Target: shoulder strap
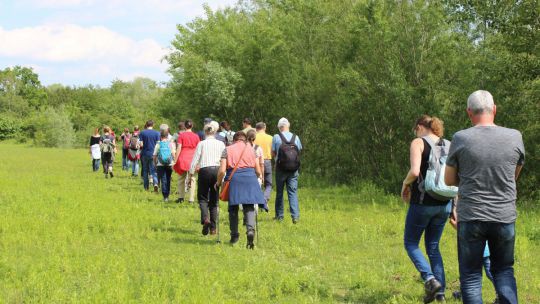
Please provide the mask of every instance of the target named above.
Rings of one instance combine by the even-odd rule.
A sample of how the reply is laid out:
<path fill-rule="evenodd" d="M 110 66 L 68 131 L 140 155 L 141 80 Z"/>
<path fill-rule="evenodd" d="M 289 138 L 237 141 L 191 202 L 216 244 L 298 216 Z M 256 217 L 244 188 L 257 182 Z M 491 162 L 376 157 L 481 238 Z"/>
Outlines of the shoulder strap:
<path fill-rule="evenodd" d="M 293 134 L 289 143 L 290 144 L 292 144 L 296 146 L 296 136 L 297 135 Z"/>
<path fill-rule="evenodd" d="M 244 153 L 247 149 L 248 145 L 246 144 L 243 150 L 237 163 L 233 169 L 229 178 L 228 181 L 232 180 L 233 175 L 234 175 L 238 168 L 238 166 L 243 157 Z"/>
<path fill-rule="evenodd" d="M 436 144 L 429 136 L 425 136 L 423 137 L 422 137 L 430 146 L 432 150 L 432 152 Z"/>
<path fill-rule="evenodd" d="M 282 141 L 282 143 L 287 144 L 291 144 L 292 141 L 295 137 L 294 133 L 291 139 L 291 141 L 287 141 L 284 135 L 282 135 L 284 134 L 280 132 L 279 135 Z"/>

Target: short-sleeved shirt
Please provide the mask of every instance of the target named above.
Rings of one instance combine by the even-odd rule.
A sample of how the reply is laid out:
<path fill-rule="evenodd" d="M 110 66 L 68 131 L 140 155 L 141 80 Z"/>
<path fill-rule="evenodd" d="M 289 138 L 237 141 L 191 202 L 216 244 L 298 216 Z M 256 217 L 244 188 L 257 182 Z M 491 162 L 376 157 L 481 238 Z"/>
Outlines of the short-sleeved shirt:
<path fill-rule="evenodd" d="M 90 139 L 90 146 L 92 146 L 96 144 L 99 144 L 101 140 L 101 136 L 97 135 L 99 136 L 91 136 Z"/>
<path fill-rule="evenodd" d="M 279 134 L 277 134 L 273 136 L 272 145 L 272 152 L 276 153 L 276 162 L 278 158 L 277 154 L 280 147 L 282 143 L 281 138 Z M 282 132 L 282 133 L 287 141 L 289 141 L 292 139 L 293 133 L 286 131 L 287 132 Z M 297 135 L 296 138 L 295 143 L 299 150 L 299 151 L 302 150 L 302 145 L 299 137 Z"/>
<path fill-rule="evenodd" d="M 170 151 L 171 151 L 171 155 L 173 156 L 173 162 L 168 166 L 174 165 L 174 156 L 176 153 L 176 147 L 175 143 L 171 140 L 167 139 L 168 140 L 163 140 L 163 142 L 168 142 Z M 159 152 L 160 148 L 160 141 L 158 141 L 155 145 L 153 156 L 157 156 Z M 157 159 L 157 166 L 163 166 L 164 164 L 160 162 L 159 157 Z"/>
<path fill-rule="evenodd" d="M 234 168 L 238 163 L 238 168 L 255 168 L 257 156 L 255 151 L 251 145 L 246 145 L 243 141 L 239 141 L 229 146 L 222 152 L 221 159 L 227 159 L 227 168 Z"/>
<path fill-rule="evenodd" d="M 262 148 L 264 160 L 271 160 L 272 158 L 272 153 L 271 155 L 273 138 L 272 136 L 262 132 L 258 133 L 257 134 L 254 143 Z"/>
<path fill-rule="evenodd" d="M 459 180 L 459 195 L 460 199 L 457 205 L 458 221 L 481 221 L 486 222 L 509 223 L 515 222 L 517 215 L 515 203 L 517 194 L 515 176 L 516 166 L 524 164 L 525 152 L 521 133 L 517 130 L 496 126 L 477 126 L 457 132 L 454 136 L 446 164 L 457 169 Z"/>
<path fill-rule="evenodd" d="M 143 147 L 141 151 L 141 155 L 144 157 L 152 157 L 155 147 L 156 143 L 160 140 L 160 134 L 158 131 L 151 129 L 146 129 L 142 131 L 141 131 L 139 135 L 139 140 L 143 143 Z"/>

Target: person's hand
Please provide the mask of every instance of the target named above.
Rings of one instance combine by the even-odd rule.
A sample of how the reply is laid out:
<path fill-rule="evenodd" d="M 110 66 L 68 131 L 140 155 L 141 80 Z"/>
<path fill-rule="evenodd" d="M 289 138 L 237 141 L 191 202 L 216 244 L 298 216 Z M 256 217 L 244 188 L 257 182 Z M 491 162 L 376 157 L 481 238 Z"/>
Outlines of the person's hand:
<path fill-rule="evenodd" d="M 404 184 L 402 185 L 401 196 L 402 200 L 406 203 L 407 203 L 410 201 L 411 195 L 411 189 L 410 185 Z"/>
<path fill-rule="evenodd" d="M 214 188 L 216 191 L 221 187 L 221 183 L 220 182 L 216 182 L 214 186 Z"/>
<path fill-rule="evenodd" d="M 191 187 L 192 179 L 191 174 L 188 174 L 186 178 L 187 179 L 186 182 L 187 188 L 190 189 Z"/>
<path fill-rule="evenodd" d="M 200 167 L 198 164 L 195 169 L 196 172 L 199 172 L 200 168 Z"/>
<path fill-rule="evenodd" d="M 450 217 L 450 220 L 449 220 L 452 227 L 457 230 L 457 214 L 455 206 L 452 210 Z"/>

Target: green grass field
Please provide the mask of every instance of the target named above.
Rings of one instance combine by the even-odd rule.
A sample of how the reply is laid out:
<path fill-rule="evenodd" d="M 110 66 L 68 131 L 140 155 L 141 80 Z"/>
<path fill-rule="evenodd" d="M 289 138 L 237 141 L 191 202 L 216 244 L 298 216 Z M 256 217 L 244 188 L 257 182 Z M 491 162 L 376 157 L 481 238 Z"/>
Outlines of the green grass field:
<path fill-rule="evenodd" d="M 259 215 L 260 236 L 255 251 L 245 249 L 245 229 L 241 227 L 242 238 L 235 248 L 228 244 L 228 218 L 225 203 L 221 203 L 222 244 L 217 244 L 215 237 L 205 237 L 200 234 L 199 210 L 196 205 L 163 203 L 160 195 L 144 192 L 138 178 L 132 178 L 116 168 L 116 178 L 107 181 L 101 173 L 91 173 L 91 162 L 86 150 L 41 149 L 1 143 L 0 152 L 3 157 L 0 167 L 0 303 L 66 302 L 87 303 L 285 303 L 421 303 L 423 286 L 402 245 L 402 237 L 406 207 L 396 196 L 387 196 L 373 186 L 365 185 L 353 190 L 349 188 L 302 188 L 300 192 L 301 222 L 294 226 L 289 219 L 281 223 L 272 220 L 273 212 Z M 540 303 L 540 243 L 539 208 L 520 209 L 517 229 L 516 273 L 521 303 Z M 448 225 L 443 236 L 441 247 L 445 261 L 448 285 L 447 297 L 458 288 L 458 272 L 455 231 Z M 484 299 L 491 302 L 495 296 L 491 284 L 485 278 Z"/>

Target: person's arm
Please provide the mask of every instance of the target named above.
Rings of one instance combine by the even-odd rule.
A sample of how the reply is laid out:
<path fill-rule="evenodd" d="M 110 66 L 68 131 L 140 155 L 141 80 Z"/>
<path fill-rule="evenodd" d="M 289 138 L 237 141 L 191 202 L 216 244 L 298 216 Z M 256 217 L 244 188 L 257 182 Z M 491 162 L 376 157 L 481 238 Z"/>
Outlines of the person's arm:
<path fill-rule="evenodd" d="M 271 148 L 271 152 L 272 158 L 274 158 L 275 160 L 277 153 L 277 140 L 275 135 L 272 140 Z"/>
<path fill-rule="evenodd" d="M 157 155 L 159 152 L 159 145 L 157 142 L 156 145 L 154 149 L 153 156 L 153 161 L 155 166 L 157 166 Z"/>
<path fill-rule="evenodd" d="M 191 177 L 195 172 L 200 160 L 202 152 L 202 142 L 199 142 L 199 143 L 196 148 L 196 151 L 192 160 L 188 176 L 191 180 Z"/>
<path fill-rule="evenodd" d="M 517 181 L 519 177 L 521 171 L 523 167 L 522 165 L 518 165 L 516 168 L 515 173 L 515 180 Z"/>
<path fill-rule="evenodd" d="M 454 229 L 457 229 L 457 225 L 458 221 L 456 209 L 457 209 L 457 205 L 459 200 L 459 198 L 457 195 L 453 202 L 452 207 L 452 209 L 450 217 L 450 223 Z"/>
<path fill-rule="evenodd" d="M 178 143 L 177 146 L 176 151 L 175 162 L 177 162 L 180 155 L 180 153 L 182 149 L 182 144 Z"/>
<path fill-rule="evenodd" d="M 217 178 L 216 187 L 221 187 L 222 183 L 226 173 L 227 164 L 227 160 L 226 158 L 222 158 L 220 161 L 220 166 L 218 172 Z"/>
<path fill-rule="evenodd" d="M 258 178 L 262 178 L 262 173 L 260 163 L 256 161 L 255 164 L 255 170 Z"/>
<path fill-rule="evenodd" d="M 444 180 L 446 185 L 451 186 L 458 186 L 459 184 L 459 178 L 458 173 L 456 167 L 446 165 Z"/>
<path fill-rule="evenodd" d="M 420 174 L 420 170 L 422 154 L 423 150 L 423 142 L 421 138 L 416 138 L 411 142 L 410 151 L 410 169 L 406 177 L 403 182 L 401 192 L 401 198 L 406 202 L 410 201 L 411 189 L 410 185 L 417 179 Z"/>

